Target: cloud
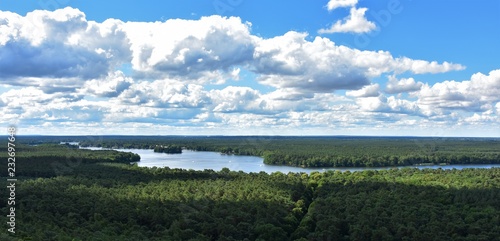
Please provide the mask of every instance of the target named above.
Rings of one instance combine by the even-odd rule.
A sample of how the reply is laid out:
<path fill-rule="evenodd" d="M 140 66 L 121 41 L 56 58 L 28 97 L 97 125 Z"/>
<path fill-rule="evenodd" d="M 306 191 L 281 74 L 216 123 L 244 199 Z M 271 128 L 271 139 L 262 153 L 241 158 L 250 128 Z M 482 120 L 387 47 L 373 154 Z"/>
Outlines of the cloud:
<path fill-rule="evenodd" d="M 327 111 L 337 102 L 350 101 L 339 96 L 337 97 L 332 94 L 314 94 L 306 98 L 300 93 L 289 93 L 281 89 L 265 94 L 260 93 L 260 92 L 249 87 L 229 86 L 222 89 L 205 90 L 201 85 L 191 84 L 184 84 L 180 81 L 172 80 L 163 80 L 159 81 L 149 82 L 145 81 L 132 85 L 120 94 L 116 99 L 112 99 L 110 102 L 120 106 L 139 106 L 151 108 L 151 110 L 158 109 L 149 114 L 154 114 L 156 119 L 160 117 L 158 110 L 195 109 L 201 113 L 248 113 L 264 115 L 274 115 L 285 112 L 292 111 L 297 111 L 318 110 Z"/>
<path fill-rule="evenodd" d="M 445 109 L 450 110 L 457 109 L 472 112 L 484 111 L 488 106 L 500 101 L 500 69 L 491 71 L 488 75 L 480 73 L 473 74 L 470 80 L 458 82 L 456 81 L 446 81 L 435 84 L 431 86 L 425 84 L 417 95 L 419 99 L 418 98 L 419 105 L 428 107 Z"/>
<path fill-rule="evenodd" d="M 11 85 L 24 86 L 46 86 L 46 91 L 70 91 L 80 84 L 85 80 L 99 78 L 106 75 L 116 65 L 128 60 L 129 50 L 124 32 L 120 30 L 121 21 L 108 20 L 101 24 L 86 20 L 84 12 L 71 8 L 64 8 L 52 12 L 37 10 L 28 13 L 25 17 L 9 12 L 0 11 L 0 81 Z M 50 87 L 56 85 L 60 87 Z"/>
<path fill-rule="evenodd" d="M 356 101 L 362 111 L 374 112 L 389 113 L 394 113 L 411 115 L 416 116 L 421 116 L 423 115 L 417 103 L 407 100 L 402 99 L 398 99 L 393 96 L 387 97 L 383 95 L 380 95 L 376 97 L 358 98 Z"/>
<path fill-rule="evenodd" d="M 435 61 L 430 62 L 422 60 L 414 60 L 406 57 L 398 58 L 398 62 L 396 68 L 402 71 L 407 70 L 411 70 L 413 73 L 418 74 L 432 73 L 432 74 L 448 72 L 451 71 L 464 70 L 465 66 L 459 64 L 455 64 L 447 62 L 439 63 Z"/>
<path fill-rule="evenodd" d="M 129 88 L 123 91 L 118 97 L 120 103 L 132 105 L 142 105 L 150 107 L 167 108 L 201 108 L 211 101 L 210 100 L 202 86 L 195 84 L 184 84 L 182 81 L 170 79 L 165 79 L 163 80 L 157 80 L 152 82 L 144 81 L 132 84 Z"/>
<path fill-rule="evenodd" d="M 97 53 L 76 47 L 62 46 L 55 43 L 44 43 L 34 47 L 30 43 L 23 40 L 11 41 L 0 47 L 0 79 L 15 79 L 19 81 L 26 77 L 55 78 L 68 78 L 77 76 L 86 79 L 95 78 L 107 72 L 108 66 L 105 57 Z"/>
<path fill-rule="evenodd" d="M 195 20 L 170 19 L 164 22 L 149 23 L 145 22 L 128 22 L 125 26 L 132 50 L 132 65 L 134 70 L 150 76 L 159 77 L 173 77 L 186 76 L 192 78 L 199 78 L 207 73 L 221 71 L 230 73 L 235 65 L 240 65 L 252 60 L 255 37 L 250 34 L 250 23 L 244 23 L 237 17 L 210 16 Z"/>
<path fill-rule="evenodd" d="M 339 33 L 366 33 L 372 31 L 376 29 L 376 25 L 372 22 L 367 20 L 365 16 L 365 12 L 369 9 L 365 8 L 358 8 L 352 7 L 350 10 L 350 15 L 343 19 L 344 20 L 339 20 L 333 24 L 330 28 L 326 29 L 322 29 L 318 30 L 318 34 Z"/>
<path fill-rule="evenodd" d="M 415 73 L 444 72 L 464 68 L 460 65 L 414 60 L 404 57 L 395 59 L 389 52 L 360 51 L 337 45 L 328 39 L 318 37 L 313 41 L 306 40 L 307 33 L 288 32 L 284 35 L 266 39 L 250 34 L 251 24 L 236 17 L 209 16 L 194 20 L 171 19 L 164 22 L 124 22 L 114 19 L 109 19 L 101 23 L 86 20 L 84 13 L 76 9 L 66 8 L 51 12 L 47 11 L 33 11 L 24 17 L 8 12 L 1 12 L 0 30 L 2 34 L 0 49 L 0 80 L 5 84 L 23 86 L 40 86 L 48 93 L 75 91 L 84 87 L 92 95 L 114 97 L 129 86 L 130 81 L 119 81 L 112 76 L 124 64 L 132 65 L 134 81 L 145 79 L 175 79 L 194 84 L 221 84 L 230 79 L 238 79 L 241 68 L 254 72 L 260 83 L 280 89 L 287 89 L 307 97 L 315 93 L 326 93 L 341 89 L 356 90 L 370 83 L 370 79 L 383 73 L 411 71 Z M 99 91 L 90 85 L 102 86 L 108 90 Z"/>
<path fill-rule="evenodd" d="M 338 89 L 357 89 L 370 83 L 364 72 L 364 70 L 353 65 L 338 51 L 338 47 L 334 43 L 327 39 L 317 38 L 312 42 L 305 40 L 306 33 L 289 32 L 284 35 L 269 39 L 261 40 L 255 50 L 254 58 L 255 62 L 254 71 L 260 75 L 259 82 L 263 84 L 272 86 L 276 88 L 291 88 L 303 93 L 308 92 L 331 92 Z"/>
<path fill-rule="evenodd" d="M 28 88 L 16 89 L 12 89 L 8 91 L 1 94 L 0 99 L 4 105 L 4 113 L 13 114 L 21 114 L 23 109 L 28 108 L 31 106 L 38 106 L 43 105 L 48 103 L 53 99 L 53 95 L 46 94 L 42 91 L 34 87 L 26 87 Z"/>
<path fill-rule="evenodd" d="M 95 79 L 85 82 L 84 92 L 93 95 L 100 97 L 116 97 L 131 86 L 133 82 L 134 82 L 132 78 L 126 76 L 120 71 L 116 71 L 116 72 L 109 74 L 106 78 L 102 79 Z"/>
<path fill-rule="evenodd" d="M 396 74 L 400 74 L 406 72 L 410 72 L 416 74 L 425 74 L 432 73 L 430 74 L 442 73 L 466 69 L 464 65 L 446 62 L 446 61 L 440 64 L 436 61 L 415 60 L 407 57 L 402 57 L 394 58 L 390 52 L 386 51 L 362 51 L 355 49 L 351 49 L 344 47 L 343 53 L 347 55 L 346 58 L 352 59 L 352 64 L 358 67 L 367 69 L 367 74 L 371 77 L 377 77 L 384 73 L 388 73 L 392 72 Z"/>
<path fill-rule="evenodd" d="M 270 100 L 271 101 L 297 101 L 302 100 L 305 98 L 312 98 L 314 95 L 314 93 L 303 93 L 303 91 L 301 91 L 295 88 L 280 88 L 266 95 Z"/>
<path fill-rule="evenodd" d="M 379 112 L 388 111 L 389 109 L 386 103 L 387 101 L 386 97 L 382 96 L 378 96 L 380 97 L 374 97 L 360 98 L 356 100 L 357 103 L 362 111 L 377 112 Z"/>
<path fill-rule="evenodd" d="M 423 84 L 424 83 L 418 82 L 414 82 L 416 81 L 412 78 L 404 78 L 399 80 L 394 76 L 392 75 L 388 77 L 389 80 L 386 86 L 385 92 L 391 94 L 395 94 L 407 92 L 413 92 L 418 91 L 422 88 Z"/>
<path fill-rule="evenodd" d="M 387 105 L 390 109 L 390 112 L 397 113 L 402 113 L 412 115 L 422 116 L 422 114 L 418 104 L 413 101 L 411 101 L 403 99 L 398 99 L 393 96 L 391 96 L 387 98 Z"/>
<path fill-rule="evenodd" d="M 260 96 L 259 92 L 248 87 L 241 87 L 229 86 L 221 90 L 214 90 L 210 91 L 210 96 L 215 104 L 216 103 L 213 109 L 214 112 L 224 112 L 228 113 L 235 112 L 244 112 L 261 109 L 258 102 L 256 101 Z"/>
<path fill-rule="evenodd" d="M 327 38 L 317 37 L 312 41 L 306 40 L 307 34 L 292 31 L 280 36 L 258 41 L 255 50 L 252 71 L 259 74 L 258 81 L 262 84 L 271 86 L 280 89 L 288 89 L 295 93 L 306 95 L 313 93 L 326 93 L 338 90 L 357 90 L 370 84 L 370 79 L 379 76 L 384 73 L 401 73 L 408 72 L 417 73 L 444 72 L 463 69 L 462 65 L 445 62 L 441 64 L 420 60 L 413 60 L 405 57 L 395 58 L 387 51 L 362 51 L 337 45 Z"/>
<path fill-rule="evenodd" d="M 337 8 L 354 7 L 358 2 L 358 0 L 329 0 L 329 1 L 326 6 L 328 10 L 328 11 L 332 11 Z"/>
<path fill-rule="evenodd" d="M 271 128 L 282 133 L 295 130 L 335 129 L 384 128 L 409 125 L 425 125 L 432 129 L 434 123 L 456 125 L 480 125 L 484 123 L 498 123 L 500 83 L 500 70 L 493 70 L 488 74 L 476 73 L 467 81 L 446 81 L 430 85 L 415 81 L 414 77 L 396 79 L 399 74 L 409 75 L 441 73 L 465 69 L 461 64 L 395 57 L 389 51 L 363 51 L 339 45 L 327 38 L 317 37 L 310 39 L 308 34 L 291 31 L 271 38 L 264 38 L 251 33 L 251 24 L 236 17 L 209 16 L 194 20 L 171 19 L 163 22 L 124 22 L 114 19 L 97 22 L 87 20 L 85 14 L 77 9 L 67 8 L 54 11 L 35 11 L 23 16 L 13 13 L 0 11 L 0 83 L 2 88 L 11 89 L 0 92 L 0 110 L 4 117 L 1 123 L 21 123 L 34 134 L 42 131 L 78 128 L 80 134 L 94 128 L 105 133 L 122 133 L 118 128 L 129 131 L 143 131 L 153 128 L 149 133 L 158 134 L 157 130 L 180 134 L 185 132 L 198 133 L 197 126 L 216 134 L 228 129 L 240 135 L 242 127 L 252 131 L 255 126 L 264 131 Z M 380 94 L 382 85 L 386 94 L 411 93 L 412 100 Z M 372 82 L 384 75 L 390 75 L 387 83 Z"/>
<path fill-rule="evenodd" d="M 0 107 L 0 110 L 4 113 L 2 122 L 9 123 L 25 123 L 38 124 L 38 122 L 43 120 L 56 121 L 63 119 L 67 119 L 78 116 L 79 109 L 72 109 L 72 104 L 82 100 L 82 96 L 76 94 L 56 93 L 48 94 L 38 88 L 32 87 L 25 87 L 18 89 L 12 89 L 0 95 L 0 102 L 4 103 L 4 105 Z M 60 114 L 64 112 L 67 114 Z"/>
<path fill-rule="evenodd" d="M 366 86 L 361 89 L 353 91 L 347 91 L 346 94 L 347 96 L 360 97 L 375 97 L 379 96 L 380 93 L 379 92 L 380 87 L 379 84 L 373 84 Z"/>
<path fill-rule="evenodd" d="M 470 124 L 475 125 L 484 126 L 485 123 L 494 124 L 498 125 L 500 122 L 500 118 L 498 114 L 498 112 L 493 109 L 490 109 L 480 114 L 476 113 L 475 113 L 471 116 L 466 117 L 461 119 L 459 122 L 461 124 Z"/>

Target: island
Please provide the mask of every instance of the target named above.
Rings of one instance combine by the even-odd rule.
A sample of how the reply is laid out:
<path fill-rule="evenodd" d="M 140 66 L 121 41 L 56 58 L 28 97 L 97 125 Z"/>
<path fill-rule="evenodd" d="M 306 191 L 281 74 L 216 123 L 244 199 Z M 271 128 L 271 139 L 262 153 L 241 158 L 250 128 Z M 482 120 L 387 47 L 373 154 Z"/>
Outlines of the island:
<path fill-rule="evenodd" d="M 157 152 L 171 154 L 181 154 L 182 152 L 182 147 L 181 147 L 177 145 L 156 145 L 154 148 L 154 152 Z"/>

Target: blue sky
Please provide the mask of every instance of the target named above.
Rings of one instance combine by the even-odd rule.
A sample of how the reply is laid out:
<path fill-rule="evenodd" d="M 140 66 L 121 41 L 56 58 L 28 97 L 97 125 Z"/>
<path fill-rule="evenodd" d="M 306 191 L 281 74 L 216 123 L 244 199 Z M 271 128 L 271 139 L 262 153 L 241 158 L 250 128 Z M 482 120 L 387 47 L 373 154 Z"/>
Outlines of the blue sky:
<path fill-rule="evenodd" d="M 361 0 L 289 1 L 233 0 L 189 1 L 84 1 L 60 0 L 24 2 L 5 0 L 0 2 L 0 107 L 4 116 L 1 121 L 4 125 L 17 124 L 21 134 L 139 134 L 293 135 L 408 135 L 437 136 L 500 136 L 500 49 L 497 42 L 500 37 L 500 1 L 428 1 L 394 0 L 372 1 Z"/>

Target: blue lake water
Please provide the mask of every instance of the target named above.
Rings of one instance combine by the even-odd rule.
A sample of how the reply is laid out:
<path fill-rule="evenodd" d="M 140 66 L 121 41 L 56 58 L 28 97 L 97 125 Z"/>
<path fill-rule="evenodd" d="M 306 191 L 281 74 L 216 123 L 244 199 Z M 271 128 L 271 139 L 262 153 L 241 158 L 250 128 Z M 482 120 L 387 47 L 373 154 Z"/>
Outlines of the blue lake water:
<path fill-rule="evenodd" d="M 263 158 L 254 156 L 225 155 L 215 152 L 196 151 L 184 150 L 182 154 L 174 154 L 156 153 L 149 149 L 116 149 L 120 151 L 135 153 L 141 155 L 141 160 L 138 165 L 144 167 L 162 167 L 177 168 L 199 170 L 211 169 L 217 171 L 221 170 L 222 168 L 226 167 L 233 171 L 242 171 L 247 173 L 254 172 L 263 172 L 270 173 L 279 171 L 283 173 L 294 172 L 299 172 L 310 173 L 314 171 L 322 172 L 326 170 L 354 171 L 373 170 L 387 170 L 393 168 L 404 168 L 402 167 L 378 167 L 348 168 L 306 168 L 282 166 L 267 165 L 263 163 Z M 500 164 L 486 164 L 482 165 L 457 165 L 435 166 L 412 166 L 421 169 L 428 168 L 437 169 L 439 168 L 444 169 L 485 168 L 500 167 Z M 87 149 L 99 150 L 103 148 L 88 148 Z"/>

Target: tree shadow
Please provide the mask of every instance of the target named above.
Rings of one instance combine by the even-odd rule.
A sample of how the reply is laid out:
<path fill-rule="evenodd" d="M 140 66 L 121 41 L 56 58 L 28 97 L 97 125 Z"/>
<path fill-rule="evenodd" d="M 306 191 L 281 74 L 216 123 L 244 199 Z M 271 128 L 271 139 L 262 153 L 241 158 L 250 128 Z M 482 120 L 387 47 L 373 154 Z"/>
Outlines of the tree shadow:
<path fill-rule="evenodd" d="M 380 180 L 377 176 L 381 174 L 375 172 L 374 176 L 358 173 L 356 178 L 348 177 L 344 173 L 344 178 L 331 178 L 325 181 L 318 187 L 314 201 L 309 208 L 309 212 L 303 219 L 298 229 L 310 240 L 499 240 L 500 234 L 500 190 L 497 183 L 488 187 L 454 186 L 450 187 L 446 182 L 410 183 L 403 183 L 399 181 Z M 431 173 L 438 174 L 439 170 L 430 171 L 424 170 L 423 178 L 436 178 L 426 174 Z M 483 181 L 487 181 L 488 177 L 484 177 Z M 494 174 L 489 177 L 494 178 Z"/>

